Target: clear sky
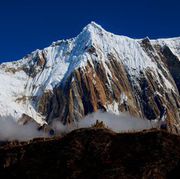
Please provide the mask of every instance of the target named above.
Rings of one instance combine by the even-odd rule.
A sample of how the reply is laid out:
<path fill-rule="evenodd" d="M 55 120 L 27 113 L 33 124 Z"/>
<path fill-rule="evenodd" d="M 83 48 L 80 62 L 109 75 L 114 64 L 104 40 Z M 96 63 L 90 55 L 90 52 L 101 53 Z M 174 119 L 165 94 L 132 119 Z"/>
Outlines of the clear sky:
<path fill-rule="evenodd" d="M 134 38 L 142 38 L 148 36 L 152 38 L 173 37 L 180 36 L 180 0 L 0 0 L 0 62 L 16 60 L 21 58 L 25 55 L 36 49 L 41 49 L 49 45 L 54 41 L 73 37 L 77 35 L 82 29 L 86 25 L 91 21 L 94 21 L 99 24 L 107 30 L 116 34 L 125 35 Z"/>

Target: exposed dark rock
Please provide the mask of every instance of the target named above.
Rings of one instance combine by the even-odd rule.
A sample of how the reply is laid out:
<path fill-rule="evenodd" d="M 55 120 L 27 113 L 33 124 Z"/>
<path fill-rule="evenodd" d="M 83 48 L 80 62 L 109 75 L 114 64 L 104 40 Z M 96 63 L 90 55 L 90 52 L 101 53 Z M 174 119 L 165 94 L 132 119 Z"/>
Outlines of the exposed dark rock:
<path fill-rule="evenodd" d="M 171 51 L 168 46 L 166 46 L 162 49 L 162 53 L 166 58 L 166 62 L 169 70 L 176 84 L 179 91 L 180 93 L 180 72 L 179 74 L 180 68 L 180 61 Z"/>

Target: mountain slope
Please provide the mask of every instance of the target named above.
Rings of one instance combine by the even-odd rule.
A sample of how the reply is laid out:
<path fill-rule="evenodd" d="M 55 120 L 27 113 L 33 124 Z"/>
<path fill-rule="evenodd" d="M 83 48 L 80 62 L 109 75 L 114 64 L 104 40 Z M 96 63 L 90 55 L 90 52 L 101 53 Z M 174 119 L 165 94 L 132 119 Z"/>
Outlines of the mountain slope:
<path fill-rule="evenodd" d="M 179 76 L 180 64 L 180 38 L 150 40 L 147 38 L 139 40 L 132 39 L 124 36 L 118 36 L 106 31 L 100 26 L 93 22 L 86 26 L 78 36 L 72 39 L 59 41 L 44 49 L 33 52 L 25 57 L 21 61 L 6 63 L 0 65 L 0 83 L 1 87 L 0 104 L 0 115 L 5 116 L 9 115 L 13 116 L 18 120 L 25 116 L 33 119 L 42 125 L 44 123 L 50 123 L 54 120 L 59 120 L 66 124 L 72 124 L 86 115 L 99 109 L 116 113 L 127 111 L 132 115 L 152 120 L 161 121 L 167 120 L 168 129 L 174 132 L 178 131 L 180 119 L 180 98 L 179 93 L 180 87 Z"/>
<path fill-rule="evenodd" d="M 179 169 L 180 167 L 180 145 L 179 147 L 180 137 L 163 131 L 154 130 L 135 133 L 115 133 L 106 129 L 97 129 L 91 128 L 89 129 L 81 129 L 74 131 L 62 138 L 52 138 L 48 140 L 40 139 L 29 142 L 19 143 L 15 142 L 0 148 L 0 177 L 3 178 L 53 178 L 76 178 L 80 179 L 89 178 L 107 179 L 112 178 L 136 179 L 145 178 L 178 179 L 180 175 Z"/>

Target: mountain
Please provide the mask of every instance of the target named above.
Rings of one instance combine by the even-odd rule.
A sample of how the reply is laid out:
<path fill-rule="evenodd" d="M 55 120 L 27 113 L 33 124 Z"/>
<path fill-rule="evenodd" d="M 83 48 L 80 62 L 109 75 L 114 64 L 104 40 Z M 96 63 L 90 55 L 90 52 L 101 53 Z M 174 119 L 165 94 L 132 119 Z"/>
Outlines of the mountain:
<path fill-rule="evenodd" d="M 51 46 L 44 49 L 35 51 L 18 61 L 3 63 L 0 66 L 0 113 L 1 117 L 8 116 L 12 116 L 18 121 L 23 123 L 29 120 L 34 120 L 41 125 L 46 123 L 50 124 L 54 120 L 58 120 L 65 124 L 70 125 L 81 119 L 89 113 L 95 112 L 99 109 L 117 114 L 121 112 L 128 112 L 133 116 L 156 121 L 166 121 L 169 131 L 178 132 L 180 123 L 180 97 L 179 93 L 180 89 L 180 37 L 176 38 L 152 40 L 148 38 L 140 39 L 134 39 L 123 36 L 118 36 L 106 31 L 99 25 L 94 22 L 90 22 L 77 37 L 71 39 L 54 42 Z"/>
<path fill-rule="evenodd" d="M 38 139 L 28 142 L 18 143 L 20 142 L 12 142 L 9 144 L 4 144 L 4 146 L 0 146 L 0 178 L 32 178 L 53 179 L 57 178 L 86 179 L 90 179 L 94 178 L 101 179 L 110 179 L 108 178 L 117 179 L 153 179 L 151 178 L 160 179 L 180 179 L 180 137 L 176 135 L 168 133 L 164 131 L 153 130 L 134 133 L 115 133 L 106 129 L 88 128 L 90 129 L 80 129 L 74 131 L 62 138 Z"/>

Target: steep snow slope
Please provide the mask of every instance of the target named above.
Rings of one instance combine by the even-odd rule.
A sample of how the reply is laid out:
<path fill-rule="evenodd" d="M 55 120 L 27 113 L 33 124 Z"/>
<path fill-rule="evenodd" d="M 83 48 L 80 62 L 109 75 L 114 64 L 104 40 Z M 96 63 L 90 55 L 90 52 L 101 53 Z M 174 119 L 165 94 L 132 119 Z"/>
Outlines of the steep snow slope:
<path fill-rule="evenodd" d="M 36 50 L 19 61 L 0 64 L 0 116 L 12 115 L 17 121 L 25 115 L 32 118 L 40 124 L 49 123 L 55 119 L 61 120 L 64 124 L 74 122 L 80 119 L 87 114 L 101 109 L 112 112 L 117 114 L 121 111 L 127 111 L 136 116 L 140 116 L 152 120 L 161 120 L 163 114 L 167 111 L 166 117 L 169 125 L 178 128 L 179 122 L 179 108 L 180 104 L 179 95 L 179 85 L 177 75 L 173 74 L 174 68 L 173 64 L 175 60 L 179 65 L 180 59 L 180 38 L 150 40 L 147 38 L 141 40 L 137 40 L 122 36 L 115 35 L 106 31 L 100 26 L 93 22 L 86 26 L 78 36 L 72 39 L 54 42 L 51 46 L 41 50 Z M 168 59 L 175 59 L 172 62 Z M 180 70 L 179 66 L 175 71 Z M 165 46 L 169 48 L 164 50 Z"/>
<path fill-rule="evenodd" d="M 152 43 L 155 44 L 160 44 L 162 46 L 166 46 L 164 45 L 168 46 L 175 56 L 176 55 L 180 60 L 180 37 L 176 38 L 163 39 L 153 40 L 152 39 Z"/>

